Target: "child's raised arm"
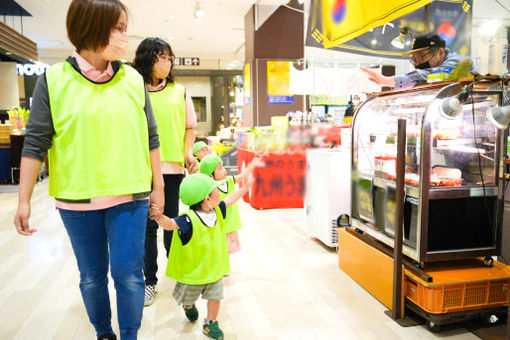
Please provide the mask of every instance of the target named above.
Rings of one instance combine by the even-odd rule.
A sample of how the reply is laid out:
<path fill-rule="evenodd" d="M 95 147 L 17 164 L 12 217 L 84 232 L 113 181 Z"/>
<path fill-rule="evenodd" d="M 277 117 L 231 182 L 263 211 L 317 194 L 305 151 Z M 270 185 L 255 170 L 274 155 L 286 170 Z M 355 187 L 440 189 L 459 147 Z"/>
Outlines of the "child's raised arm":
<path fill-rule="evenodd" d="M 235 179 L 236 183 L 243 180 L 250 174 L 251 174 L 256 167 L 263 167 L 266 165 L 265 164 L 260 157 L 256 157 L 250 163 L 244 170 L 240 175 L 235 176 Z"/>
<path fill-rule="evenodd" d="M 179 229 L 178 225 L 177 224 L 174 220 L 173 218 L 170 218 L 161 213 L 161 212 L 155 204 L 151 204 L 150 208 L 150 212 L 149 214 L 150 218 L 154 220 L 160 226 L 164 229 L 167 230 L 174 230 Z"/>
<path fill-rule="evenodd" d="M 226 197 L 225 197 L 224 201 L 227 208 L 234 204 L 234 203 L 247 193 L 254 181 L 254 179 L 251 173 L 249 171 L 246 181 L 245 185 L 243 187 L 236 191 Z"/>

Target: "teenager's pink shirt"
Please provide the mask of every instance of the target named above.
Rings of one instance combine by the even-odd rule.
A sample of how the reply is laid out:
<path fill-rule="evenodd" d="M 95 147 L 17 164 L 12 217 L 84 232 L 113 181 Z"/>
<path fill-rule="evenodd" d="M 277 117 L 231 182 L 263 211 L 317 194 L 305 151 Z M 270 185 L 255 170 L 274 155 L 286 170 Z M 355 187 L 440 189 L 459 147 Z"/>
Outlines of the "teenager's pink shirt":
<path fill-rule="evenodd" d="M 196 113 L 194 109 L 193 103 L 188 91 L 186 91 L 185 103 L 186 117 L 186 128 L 195 128 L 197 124 L 196 119 Z M 185 169 L 177 163 L 173 162 L 162 162 L 162 166 L 161 169 L 163 174 L 185 174 Z M 152 86 L 151 84 L 147 84 L 148 91 L 153 92 L 163 90 L 167 82 L 165 78 L 161 83 L 156 86 Z"/>
<path fill-rule="evenodd" d="M 113 196 L 97 197 L 91 198 L 90 203 L 69 203 L 56 200 L 56 208 L 60 209 L 84 211 L 105 209 L 124 203 L 130 202 L 133 200 L 132 195 L 119 195 L 117 196 Z M 109 80 L 113 77 L 114 73 L 111 62 L 108 62 L 107 69 L 103 72 L 97 69 L 75 51 L 72 56 L 76 61 L 83 75 L 93 82 L 104 82 Z"/>

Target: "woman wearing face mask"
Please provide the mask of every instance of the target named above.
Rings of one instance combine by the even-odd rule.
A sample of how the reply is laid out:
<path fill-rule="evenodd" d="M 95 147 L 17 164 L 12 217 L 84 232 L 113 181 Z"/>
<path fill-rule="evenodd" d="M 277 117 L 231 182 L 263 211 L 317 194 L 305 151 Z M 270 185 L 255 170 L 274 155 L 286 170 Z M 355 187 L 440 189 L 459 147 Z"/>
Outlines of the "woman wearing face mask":
<path fill-rule="evenodd" d="M 164 208 L 164 186 L 161 170 L 159 143 L 156 125 L 149 98 L 142 77 L 132 68 L 117 61 L 126 51 L 128 40 L 125 33 L 127 25 L 126 7 L 119 0 L 72 0 L 67 15 L 67 33 L 76 50 L 66 61 L 51 66 L 37 81 L 22 157 L 18 208 L 14 222 L 19 233 L 27 236 L 37 232 L 29 224 L 31 194 L 41 163 L 47 152 L 49 157 L 49 193 L 54 197 L 72 246 L 80 273 L 80 288 L 87 313 L 99 339 L 117 339 L 112 329 L 107 273 L 110 265 L 116 291 L 118 316 L 121 339 L 136 339 L 143 312 L 144 286 L 143 274 L 144 236 L 149 202 Z"/>
<path fill-rule="evenodd" d="M 172 71 L 174 55 L 169 44 L 161 39 L 157 38 L 147 38 L 141 42 L 137 49 L 133 66 L 144 78 L 149 94 L 158 126 L 158 131 L 161 143 L 161 153 L 162 169 L 165 185 L 165 207 L 164 214 L 170 217 L 178 216 L 179 200 L 179 188 L 185 173 L 184 165 L 190 173 L 198 172 L 198 166 L 193 154 L 193 145 L 195 137 L 194 128 L 196 124 L 196 117 L 191 98 L 183 86 L 174 82 Z M 155 221 L 148 219 L 145 243 L 145 306 L 151 305 L 154 301 L 157 281 L 157 234 L 158 226 Z M 164 230 L 164 243 L 168 258 L 173 231 Z"/>

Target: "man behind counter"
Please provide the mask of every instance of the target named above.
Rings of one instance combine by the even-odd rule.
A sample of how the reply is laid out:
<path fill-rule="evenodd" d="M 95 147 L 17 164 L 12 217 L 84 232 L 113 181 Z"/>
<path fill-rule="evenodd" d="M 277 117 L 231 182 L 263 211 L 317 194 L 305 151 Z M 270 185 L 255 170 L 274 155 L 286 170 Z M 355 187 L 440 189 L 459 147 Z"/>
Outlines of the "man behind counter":
<path fill-rule="evenodd" d="M 411 63 L 416 69 L 404 75 L 398 75 L 389 77 L 381 75 L 369 69 L 361 69 L 369 75 L 369 79 L 379 85 L 393 87 L 396 89 L 402 89 L 412 87 L 416 85 L 426 83 L 428 74 L 432 73 L 437 67 L 455 67 L 461 60 L 458 54 L 450 52 L 446 49 L 446 43 L 442 38 L 435 34 L 427 33 L 428 34 L 418 35 L 413 41 L 412 49 L 402 55 L 407 56 L 411 55 Z"/>

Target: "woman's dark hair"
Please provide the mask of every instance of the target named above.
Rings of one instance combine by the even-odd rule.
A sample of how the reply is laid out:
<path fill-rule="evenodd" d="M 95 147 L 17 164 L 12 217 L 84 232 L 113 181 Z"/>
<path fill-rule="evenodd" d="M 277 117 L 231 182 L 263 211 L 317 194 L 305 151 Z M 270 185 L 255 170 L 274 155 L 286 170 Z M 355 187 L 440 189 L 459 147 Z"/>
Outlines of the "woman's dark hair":
<path fill-rule="evenodd" d="M 127 14 L 127 9 L 123 3 L 117 0 L 73 0 L 67 12 L 66 25 L 69 39 L 79 52 L 83 49 L 97 51 L 107 46 L 109 42 L 110 34 L 112 30 L 118 22 L 120 16 L 123 11 Z"/>
<path fill-rule="evenodd" d="M 137 48 L 135 58 L 132 66 L 143 76 L 145 83 L 152 83 L 153 67 L 158 60 L 158 56 L 167 52 L 171 59 L 175 57 L 169 44 L 160 38 L 154 38 L 150 37 L 143 40 Z M 174 64 L 172 60 L 171 68 L 168 77 L 166 78 L 169 83 L 174 83 L 174 77 L 172 73 Z"/>

